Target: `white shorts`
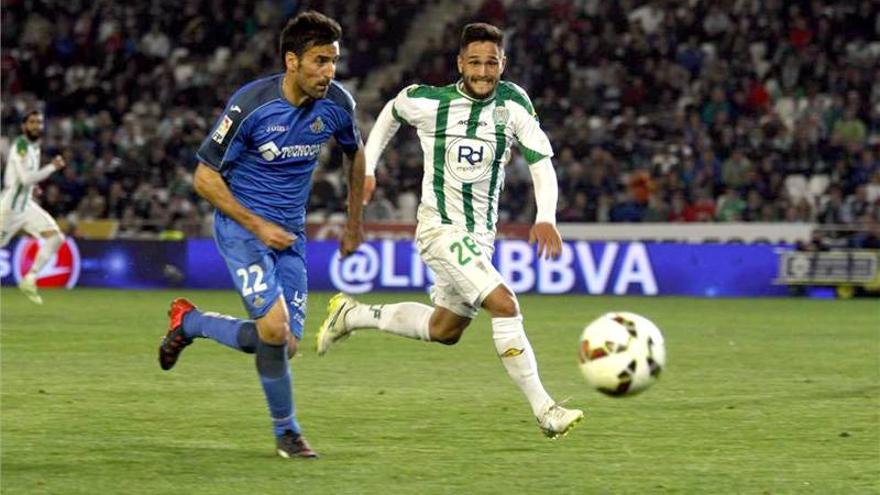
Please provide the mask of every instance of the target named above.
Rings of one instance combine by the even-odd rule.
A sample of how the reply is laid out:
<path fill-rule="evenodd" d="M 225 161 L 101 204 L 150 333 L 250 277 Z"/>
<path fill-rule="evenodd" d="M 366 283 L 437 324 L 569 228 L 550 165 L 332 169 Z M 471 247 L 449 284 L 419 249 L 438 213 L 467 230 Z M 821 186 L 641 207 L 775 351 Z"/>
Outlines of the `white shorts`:
<path fill-rule="evenodd" d="M 39 237 L 42 232 L 51 231 L 60 231 L 60 228 L 50 214 L 43 209 L 34 201 L 30 199 L 25 207 L 23 211 L 15 211 L 5 208 L 0 208 L 0 247 L 6 246 L 12 238 L 20 229 L 35 237 Z"/>
<path fill-rule="evenodd" d="M 435 284 L 431 289 L 431 299 L 434 305 L 448 309 L 460 316 L 473 319 L 477 314 L 482 302 L 495 288 L 504 283 L 503 278 L 490 261 L 494 250 L 494 239 L 489 236 L 481 236 L 456 226 L 442 225 L 416 229 L 416 243 L 423 261 L 435 273 Z"/>

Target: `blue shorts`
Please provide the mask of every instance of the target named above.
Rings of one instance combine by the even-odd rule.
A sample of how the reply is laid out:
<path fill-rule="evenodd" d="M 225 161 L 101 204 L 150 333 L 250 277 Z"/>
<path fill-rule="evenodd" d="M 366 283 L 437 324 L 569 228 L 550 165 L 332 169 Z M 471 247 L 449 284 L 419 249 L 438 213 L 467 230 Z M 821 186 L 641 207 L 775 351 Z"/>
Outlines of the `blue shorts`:
<path fill-rule="evenodd" d="M 214 226 L 215 240 L 220 253 L 223 257 L 239 294 L 250 317 L 255 320 L 266 315 L 280 295 L 284 296 L 290 316 L 290 330 L 298 340 L 302 340 L 307 298 L 307 279 L 305 253 L 306 238 L 304 232 L 297 232 L 297 239 L 292 246 L 282 251 L 274 250 L 266 246 L 250 232 L 231 219 L 222 214 L 216 214 Z"/>

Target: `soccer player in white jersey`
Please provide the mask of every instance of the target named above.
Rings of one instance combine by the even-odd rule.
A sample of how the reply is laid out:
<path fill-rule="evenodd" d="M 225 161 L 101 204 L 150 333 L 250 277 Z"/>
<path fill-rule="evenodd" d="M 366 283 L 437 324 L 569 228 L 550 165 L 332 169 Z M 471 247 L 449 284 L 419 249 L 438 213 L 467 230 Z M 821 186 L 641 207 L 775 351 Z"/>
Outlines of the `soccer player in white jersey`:
<path fill-rule="evenodd" d="M 43 241 L 29 270 L 19 282 L 19 288 L 33 303 L 42 304 L 42 299 L 37 290 L 37 276 L 40 271 L 58 250 L 65 240 L 59 227 L 53 218 L 32 199 L 32 192 L 35 185 L 66 165 L 61 156 L 55 156 L 51 163 L 40 166 L 40 140 L 42 136 L 44 120 L 43 115 L 37 110 L 27 112 L 21 124 L 22 134 L 15 139 L 10 149 L 5 172 L 3 191 L 0 195 L 0 247 L 5 247 L 16 233 L 21 229 L 35 237 L 42 237 Z"/>
<path fill-rule="evenodd" d="M 513 83 L 500 80 L 505 64 L 502 30 L 489 24 L 477 23 L 464 26 L 457 63 L 461 78 L 457 83 L 442 87 L 415 85 L 405 88 L 383 108 L 366 143 L 367 197 L 375 186 L 374 170 L 382 151 L 403 123 L 416 128 L 425 158 L 416 241 L 423 260 L 434 272 L 437 278 L 431 292 L 433 307 L 414 302 L 380 305 L 361 304 L 345 294 L 336 294 L 328 306 L 328 315 L 317 335 L 317 350 L 320 356 L 354 330 L 372 328 L 418 340 L 455 344 L 482 306 L 491 316 L 495 348 L 507 372 L 528 399 L 539 426 L 551 439 L 565 434 L 584 416 L 581 410 L 564 408 L 552 399 L 542 385 L 532 347 L 526 336 L 517 299 L 491 263 L 496 229 L 498 201 L 512 142 L 516 141 L 529 165 L 537 202 L 537 217 L 530 233 L 530 242 L 537 242 L 538 256 L 558 257 L 563 245 L 554 221 L 558 194 L 556 176 L 551 161 L 554 152 L 526 93 Z"/>

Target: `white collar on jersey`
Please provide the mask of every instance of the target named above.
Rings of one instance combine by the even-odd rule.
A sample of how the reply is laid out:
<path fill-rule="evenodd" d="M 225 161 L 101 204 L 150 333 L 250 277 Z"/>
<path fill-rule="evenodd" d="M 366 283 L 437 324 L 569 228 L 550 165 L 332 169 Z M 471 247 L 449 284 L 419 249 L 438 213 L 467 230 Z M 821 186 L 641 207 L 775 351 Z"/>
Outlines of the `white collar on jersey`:
<path fill-rule="evenodd" d="M 466 98 L 472 101 L 486 102 L 490 101 L 495 98 L 497 91 L 497 84 L 496 86 L 496 90 L 494 91 L 488 96 L 484 98 L 475 98 L 469 95 L 464 89 L 463 84 L 463 80 L 459 79 L 459 80 L 455 85 L 457 92 Z"/>

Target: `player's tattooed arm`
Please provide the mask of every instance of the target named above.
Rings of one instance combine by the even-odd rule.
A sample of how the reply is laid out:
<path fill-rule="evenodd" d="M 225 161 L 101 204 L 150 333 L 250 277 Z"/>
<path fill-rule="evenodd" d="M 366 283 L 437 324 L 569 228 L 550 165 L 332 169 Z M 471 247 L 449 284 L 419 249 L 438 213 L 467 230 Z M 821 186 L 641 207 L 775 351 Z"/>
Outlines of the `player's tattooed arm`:
<path fill-rule="evenodd" d="M 251 232 L 267 246 L 273 249 L 284 249 L 292 245 L 296 238 L 294 235 L 276 224 L 257 215 L 245 207 L 235 199 L 220 173 L 200 162 L 194 174 L 194 190 L 218 209 Z"/>
<path fill-rule="evenodd" d="M 363 241 L 364 236 L 362 223 L 365 171 L 365 156 L 362 145 L 357 150 L 350 159 L 351 164 L 348 173 L 348 217 L 340 244 L 340 251 L 343 256 L 347 256 L 353 253 Z"/>

